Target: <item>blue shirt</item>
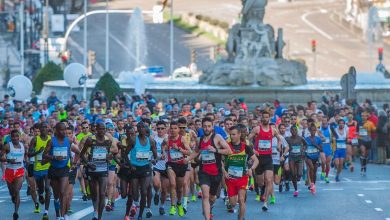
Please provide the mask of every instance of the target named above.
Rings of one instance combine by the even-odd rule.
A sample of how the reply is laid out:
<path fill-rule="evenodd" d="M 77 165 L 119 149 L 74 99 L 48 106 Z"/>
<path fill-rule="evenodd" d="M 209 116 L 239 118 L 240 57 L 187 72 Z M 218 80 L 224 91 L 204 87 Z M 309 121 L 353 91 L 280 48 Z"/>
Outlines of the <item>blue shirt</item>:
<path fill-rule="evenodd" d="M 223 128 L 218 126 L 214 126 L 214 130 L 215 134 L 219 134 L 220 135 L 226 140 L 228 137 L 226 133 Z M 200 128 L 198 131 L 198 137 L 202 137 L 204 136 L 204 132 L 203 128 Z"/>

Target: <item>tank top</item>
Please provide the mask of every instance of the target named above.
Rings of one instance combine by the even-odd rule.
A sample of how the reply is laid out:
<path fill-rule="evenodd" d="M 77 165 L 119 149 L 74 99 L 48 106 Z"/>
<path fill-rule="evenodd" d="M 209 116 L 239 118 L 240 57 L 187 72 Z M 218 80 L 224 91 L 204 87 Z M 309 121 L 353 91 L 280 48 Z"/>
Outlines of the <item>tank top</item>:
<path fill-rule="evenodd" d="M 348 139 L 351 143 L 353 145 L 357 145 L 358 143 L 358 139 L 357 132 L 356 134 L 357 128 L 354 120 L 354 123 L 350 124 L 348 124 Z"/>
<path fill-rule="evenodd" d="M 242 141 L 240 149 L 237 151 L 230 142 L 229 145 L 232 151 L 232 154 L 227 156 L 226 158 L 225 165 L 225 169 L 228 173 L 228 177 L 231 178 L 239 178 L 243 177 L 246 173 L 247 165 L 247 157 L 248 157 L 245 150 L 246 146 Z"/>
<path fill-rule="evenodd" d="M 55 158 L 51 161 L 51 166 L 53 166 L 53 168 L 63 168 L 70 165 L 68 165 L 68 164 L 70 156 L 70 143 L 68 137 L 65 137 L 62 144 L 60 145 L 56 136 L 52 137 L 52 147 L 49 154 L 55 157 L 62 156 L 63 158 L 62 160 L 58 160 Z"/>
<path fill-rule="evenodd" d="M 215 176 L 219 174 L 221 170 L 221 155 L 209 151 L 207 147 L 211 146 L 215 147 L 214 140 L 215 134 L 212 134 L 210 138 L 207 142 L 204 142 L 203 137 L 201 138 L 200 143 L 200 158 L 201 164 L 200 168 L 204 173 Z"/>
<path fill-rule="evenodd" d="M 7 169 L 11 169 L 16 170 L 24 167 L 24 163 L 23 163 L 25 151 L 24 145 L 20 142 L 19 143 L 21 148 L 15 148 L 12 142 L 8 142 L 10 150 L 10 151 L 6 156 L 6 158 L 10 160 L 14 159 L 15 160 L 15 164 L 7 163 L 6 166 Z"/>
<path fill-rule="evenodd" d="M 286 140 L 289 146 L 289 157 L 292 158 L 300 158 L 303 154 L 302 145 L 302 137 L 298 136 L 294 139 L 291 137 L 287 137 Z"/>
<path fill-rule="evenodd" d="M 185 148 L 181 140 L 182 138 L 183 137 L 179 135 L 179 137 L 175 140 L 169 139 L 168 144 L 168 162 L 171 162 L 180 164 L 184 164 L 185 161 L 183 160 L 185 159 L 183 153 L 178 150 L 172 148 L 173 145 L 176 144 L 176 146 L 180 148 L 185 149 Z"/>
<path fill-rule="evenodd" d="M 267 131 L 267 132 L 263 130 L 262 126 L 260 126 L 260 130 L 259 133 L 256 138 L 255 143 L 255 150 L 261 155 L 272 155 L 272 143 L 273 133 L 272 128 L 273 127 L 269 126 L 269 131 Z"/>
<path fill-rule="evenodd" d="M 347 129 L 345 126 L 341 135 L 339 128 L 335 129 L 336 135 L 337 133 L 336 145 L 336 149 L 346 149 L 347 139 Z"/>
<path fill-rule="evenodd" d="M 311 159 L 318 159 L 320 152 L 318 148 L 314 145 L 310 137 L 306 137 L 305 139 L 307 143 L 306 156 Z M 315 140 L 319 137 L 315 136 L 314 139 Z"/>
<path fill-rule="evenodd" d="M 146 137 L 147 143 L 146 141 L 146 145 L 142 145 L 139 139 L 139 136 L 136 136 L 136 139 L 134 147 L 133 147 L 129 153 L 129 154 L 131 165 L 138 167 L 149 165 L 150 161 L 150 157 L 151 147 L 150 142 L 148 137 Z"/>
<path fill-rule="evenodd" d="M 109 141 L 107 137 L 105 137 L 105 139 L 103 143 L 98 143 L 95 135 L 91 137 L 92 141 L 92 146 L 90 150 L 89 159 L 89 160 L 92 164 L 96 166 L 96 170 L 89 170 L 89 172 L 107 172 L 108 170 L 107 154 L 109 154 L 109 150 L 111 146 L 109 145 Z"/>
<path fill-rule="evenodd" d="M 325 142 L 324 140 L 323 145 L 325 147 L 330 147 L 331 141 L 331 134 L 330 127 L 329 125 L 325 128 L 324 129 L 321 125 L 320 130 L 325 138 Z"/>
<path fill-rule="evenodd" d="M 164 140 L 164 138 L 161 138 L 157 136 L 155 136 L 154 139 L 156 143 L 157 155 L 159 159 L 160 157 L 161 157 L 163 152 L 162 151 L 162 144 Z M 166 157 L 164 160 L 158 160 L 154 168 L 157 168 L 159 170 L 165 170 L 165 167 L 167 159 Z"/>
<path fill-rule="evenodd" d="M 48 170 L 50 166 L 50 163 L 47 163 L 43 165 L 41 164 L 43 153 L 43 151 L 35 156 L 34 169 L 36 171 Z M 36 137 L 36 142 L 34 150 L 36 152 L 40 150 L 42 148 L 46 148 L 48 141 L 51 140 L 51 136 L 49 135 L 48 135 L 46 140 L 44 141 L 39 135 L 37 136 Z"/>
<path fill-rule="evenodd" d="M 273 137 L 272 142 L 272 156 L 273 164 L 275 165 L 279 165 L 280 163 L 280 152 L 278 150 L 278 139 L 275 137 Z"/>

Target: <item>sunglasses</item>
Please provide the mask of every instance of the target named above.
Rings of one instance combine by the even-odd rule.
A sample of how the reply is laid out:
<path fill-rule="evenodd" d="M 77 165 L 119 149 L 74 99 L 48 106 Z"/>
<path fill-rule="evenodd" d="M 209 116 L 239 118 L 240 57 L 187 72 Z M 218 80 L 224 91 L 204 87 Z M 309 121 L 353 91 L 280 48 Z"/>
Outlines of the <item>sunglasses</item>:
<path fill-rule="evenodd" d="M 188 127 L 179 127 L 179 129 L 186 129 Z"/>
<path fill-rule="evenodd" d="M 158 127 L 157 130 L 164 130 L 166 128 Z"/>
<path fill-rule="evenodd" d="M 88 129 L 90 127 L 81 127 L 84 129 Z"/>

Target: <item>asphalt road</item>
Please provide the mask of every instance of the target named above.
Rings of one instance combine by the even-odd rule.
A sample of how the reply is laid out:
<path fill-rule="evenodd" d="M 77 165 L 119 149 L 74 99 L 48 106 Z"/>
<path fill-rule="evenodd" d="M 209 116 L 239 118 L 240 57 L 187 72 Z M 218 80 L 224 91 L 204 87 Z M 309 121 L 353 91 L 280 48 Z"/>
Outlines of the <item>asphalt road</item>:
<path fill-rule="evenodd" d="M 376 165 L 369 164 L 368 169 L 368 173 L 366 177 L 362 177 L 357 173 L 350 173 L 344 170 L 341 176 L 341 182 L 337 183 L 333 182 L 335 176 L 331 175 L 331 184 L 326 184 L 320 181 L 317 185 L 317 193 L 314 197 L 303 184 L 298 185 L 300 193 L 298 198 L 293 198 L 292 192 L 276 192 L 276 205 L 270 205 L 269 212 L 261 212 L 261 204 L 254 200 L 255 195 L 252 191 L 248 193 L 246 220 L 263 219 L 300 219 L 304 220 L 319 219 L 338 219 L 343 220 L 347 219 L 362 220 L 370 219 L 374 220 L 385 220 L 390 218 L 390 210 L 389 206 L 390 202 L 390 166 Z M 72 204 L 72 208 L 74 212 L 70 219 L 92 219 L 92 209 L 90 201 L 85 202 L 81 200 L 78 182 L 75 187 L 75 197 Z M 26 197 L 26 185 L 24 185 L 21 193 L 22 199 L 20 210 L 20 219 L 27 220 L 31 220 L 40 219 L 42 214 L 33 214 L 33 204 L 30 197 Z M 201 212 L 201 204 L 199 200 L 197 202 L 189 204 L 189 211 L 185 217 L 171 216 L 159 216 L 157 208 L 152 205 L 152 210 L 154 215 L 153 219 L 202 219 Z M 1 181 L 0 186 L 0 209 L 4 219 L 11 219 L 13 208 L 5 183 Z M 103 214 L 103 219 L 123 219 L 125 208 L 125 201 L 120 199 L 116 203 L 116 207 L 115 211 Z M 214 211 L 216 219 L 237 219 L 236 214 L 227 213 L 222 200 L 217 200 Z M 55 218 L 54 213 L 53 202 L 51 204 L 49 212 L 51 220 Z M 165 205 L 166 211 L 168 211 L 169 206 Z M 331 174 L 335 173 L 331 170 Z"/>

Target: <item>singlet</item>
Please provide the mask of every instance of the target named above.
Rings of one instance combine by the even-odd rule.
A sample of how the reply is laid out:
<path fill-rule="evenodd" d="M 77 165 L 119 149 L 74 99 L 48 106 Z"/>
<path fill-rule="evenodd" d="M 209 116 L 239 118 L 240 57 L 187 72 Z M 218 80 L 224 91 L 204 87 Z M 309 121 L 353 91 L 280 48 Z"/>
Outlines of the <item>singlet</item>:
<path fill-rule="evenodd" d="M 179 135 L 177 139 L 178 140 L 175 140 L 169 139 L 168 144 L 168 162 L 171 162 L 179 164 L 184 164 L 185 162 L 185 158 L 183 153 L 178 150 L 172 148 L 172 147 L 175 143 L 179 148 L 185 149 L 184 145 L 182 142 L 182 136 Z"/>
<path fill-rule="evenodd" d="M 320 149 L 317 148 L 313 143 L 310 137 L 306 137 L 305 139 L 307 143 L 306 154 L 307 157 L 311 159 L 318 159 L 320 153 Z M 315 136 L 314 139 L 314 141 L 318 143 L 322 143 L 322 142 L 319 136 Z"/>
<path fill-rule="evenodd" d="M 43 165 L 41 164 L 43 153 L 43 151 L 35 156 L 34 169 L 36 171 L 48 170 L 50 166 L 50 163 L 47 163 Z M 35 152 L 37 152 L 42 148 L 46 148 L 47 144 L 51 139 L 51 135 L 47 135 L 47 139 L 45 141 L 43 141 L 39 134 L 37 137 L 36 135 L 36 143 L 34 149 Z"/>
<path fill-rule="evenodd" d="M 6 158 L 10 160 L 14 159 L 16 163 L 15 164 L 7 163 L 6 166 L 7 169 L 11 169 L 16 170 L 24 167 L 24 163 L 23 162 L 25 153 L 25 149 L 23 144 L 20 141 L 19 143 L 21 148 L 15 148 L 12 142 L 7 143 L 9 144 L 10 151 L 6 156 Z"/>
<path fill-rule="evenodd" d="M 325 141 L 323 141 L 323 147 L 330 147 L 331 143 L 331 132 L 329 124 L 326 128 L 324 128 L 321 126 L 320 125 L 320 130 L 325 138 Z"/>
<path fill-rule="evenodd" d="M 295 159 L 300 159 L 303 154 L 303 139 L 301 136 L 297 136 L 294 140 L 292 137 L 287 137 L 286 140 L 289 146 L 289 157 Z"/>
<path fill-rule="evenodd" d="M 139 137 L 137 134 L 134 146 L 129 153 L 129 159 L 131 163 L 131 165 L 138 167 L 140 167 L 145 166 L 150 164 L 151 146 L 150 142 L 149 137 L 146 137 L 146 145 L 142 145 L 139 139 Z"/>
<path fill-rule="evenodd" d="M 92 147 L 88 150 L 90 150 L 89 157 L 89 162 L 90 162 L 96 166 L 96 170 L 89 170 L 89 172 L 106 172 L 108 171 L 108 167 L 107 156 L 109 154 L 111 145 L 110 146 L 109 138 L 105 136 L 104 138 L 104 142 L 102 143 L 98 143 L 97 140 L 96 136 L 91 136 L 92 142 Z"/>
<path fill-rule="evenodd" d="M 354 120 L 352 124 L 347 124 L 348 128 L 348 139 L 351 143 L 353 145 L 357 145 L 358 143 L 358 137 L 356 132 L 357 130 L 356 123 Z"/>
<path fill-rule="evenodd" d="M 89 132 L 86 134 L 82 132 L 80 133 L 76 136 L 77 142 L 78 140 L 80 142 L 84 137 L 88 136 L 88 137 L 93 135 L 91 134 L 93 133 Z"/>
<path fill-rule="evenodd" d="M 204 142 L 203 137 L 201 138 L 200 143 L 200 148 L 199 146 L 200 152 L 200 162 L 201 162 L 200 166 L 200 170 L 205 173 L 211 175 L 215 176 L 219 174 L 220 173 L 222 168 L 221 165 L 221 156 L 222 155 L 211 152 L 207 149 L 211 146 L 215 147 L 214 141 L 215 135 L 216 134 L 212 134 L 210 138 L 207 142 Z"/>
<path fill-rule="evenodd" d="M 225 170 L 227 171 L 229 179 L 230 178 L 239 178 L 243 177 L 246 173 L 247 167 L 247 160 L 248 156 L 246 153 L 246 144 L 242 142 L 240 148 L 237 152 L 231 143 L 229 143 L 229 145 L 233 153 L 232 154 L 227 156 L 225 162 Z"/>
<path fill-rule="evenodd" d="M 59 144 L 57 137 L 53 136 L 55 137 L 52 137 L 52 147 L 49 154 L 55 157 L 62 156 L 63 158 L 62 160 L 58 160 L 55 158 L 51 161 L 51 166 L 54 168 L 63 168 L 67 166 L 69 166 L 70 152 L 70 143 L 68 137 L 64 137 L 62 145 Z"/>
<path fill-rule="evenodd" d="M 159 158 L 161 157 L 163 152 L 162 151 L 162 144 L 164 140 L 164 138 L 161 138 L 157 136 L 155 136 L 154 139 L 156 143 L 156 147 L 158 159 Z M 154 167 L 155 168 L 159 170 L 164 170 L 166 169 L 165 165 L 166 165 L 167 158 L 166 158 L 163 160 L 159 159 Z"/>
<path fill-rule="evenodd" d="M 337 133 L 336 145 L 336 149 L 346 149 L 348 133 L 348 129 L 345 127 L 344 127 L 342 135 L 340 132 L 339 128 L 335 129 L 336 135 Z"/>
<path fill-rule="evenodd" d="M 280 152 L 278 150 L 278 139 L 275 137 L 273 137 L 272 142 L 272 156 L 273 164 L 276 165 L 280 165 Z"/>
<path fill-rule="evenodd" d="M 362 125 L 364 126 L 359 126 L 359 135 L 361 140 L 368 142 L 372 140 L 371 136 L 373 128 L 375 128 L 375 126 L 371 121 L 367 121 Z"/>
<path fill-rule="evenodd" d="M 272 155 L 272 146 L 273 130 L 271 126 L 269 126 L 269 131 L 267 131 L 267 132 L 263 130 L 262 126 L 260 126 L 260 130 L 259 133 L 256 138 L 255 143 L 255 150 L 261 155 Z"/>

